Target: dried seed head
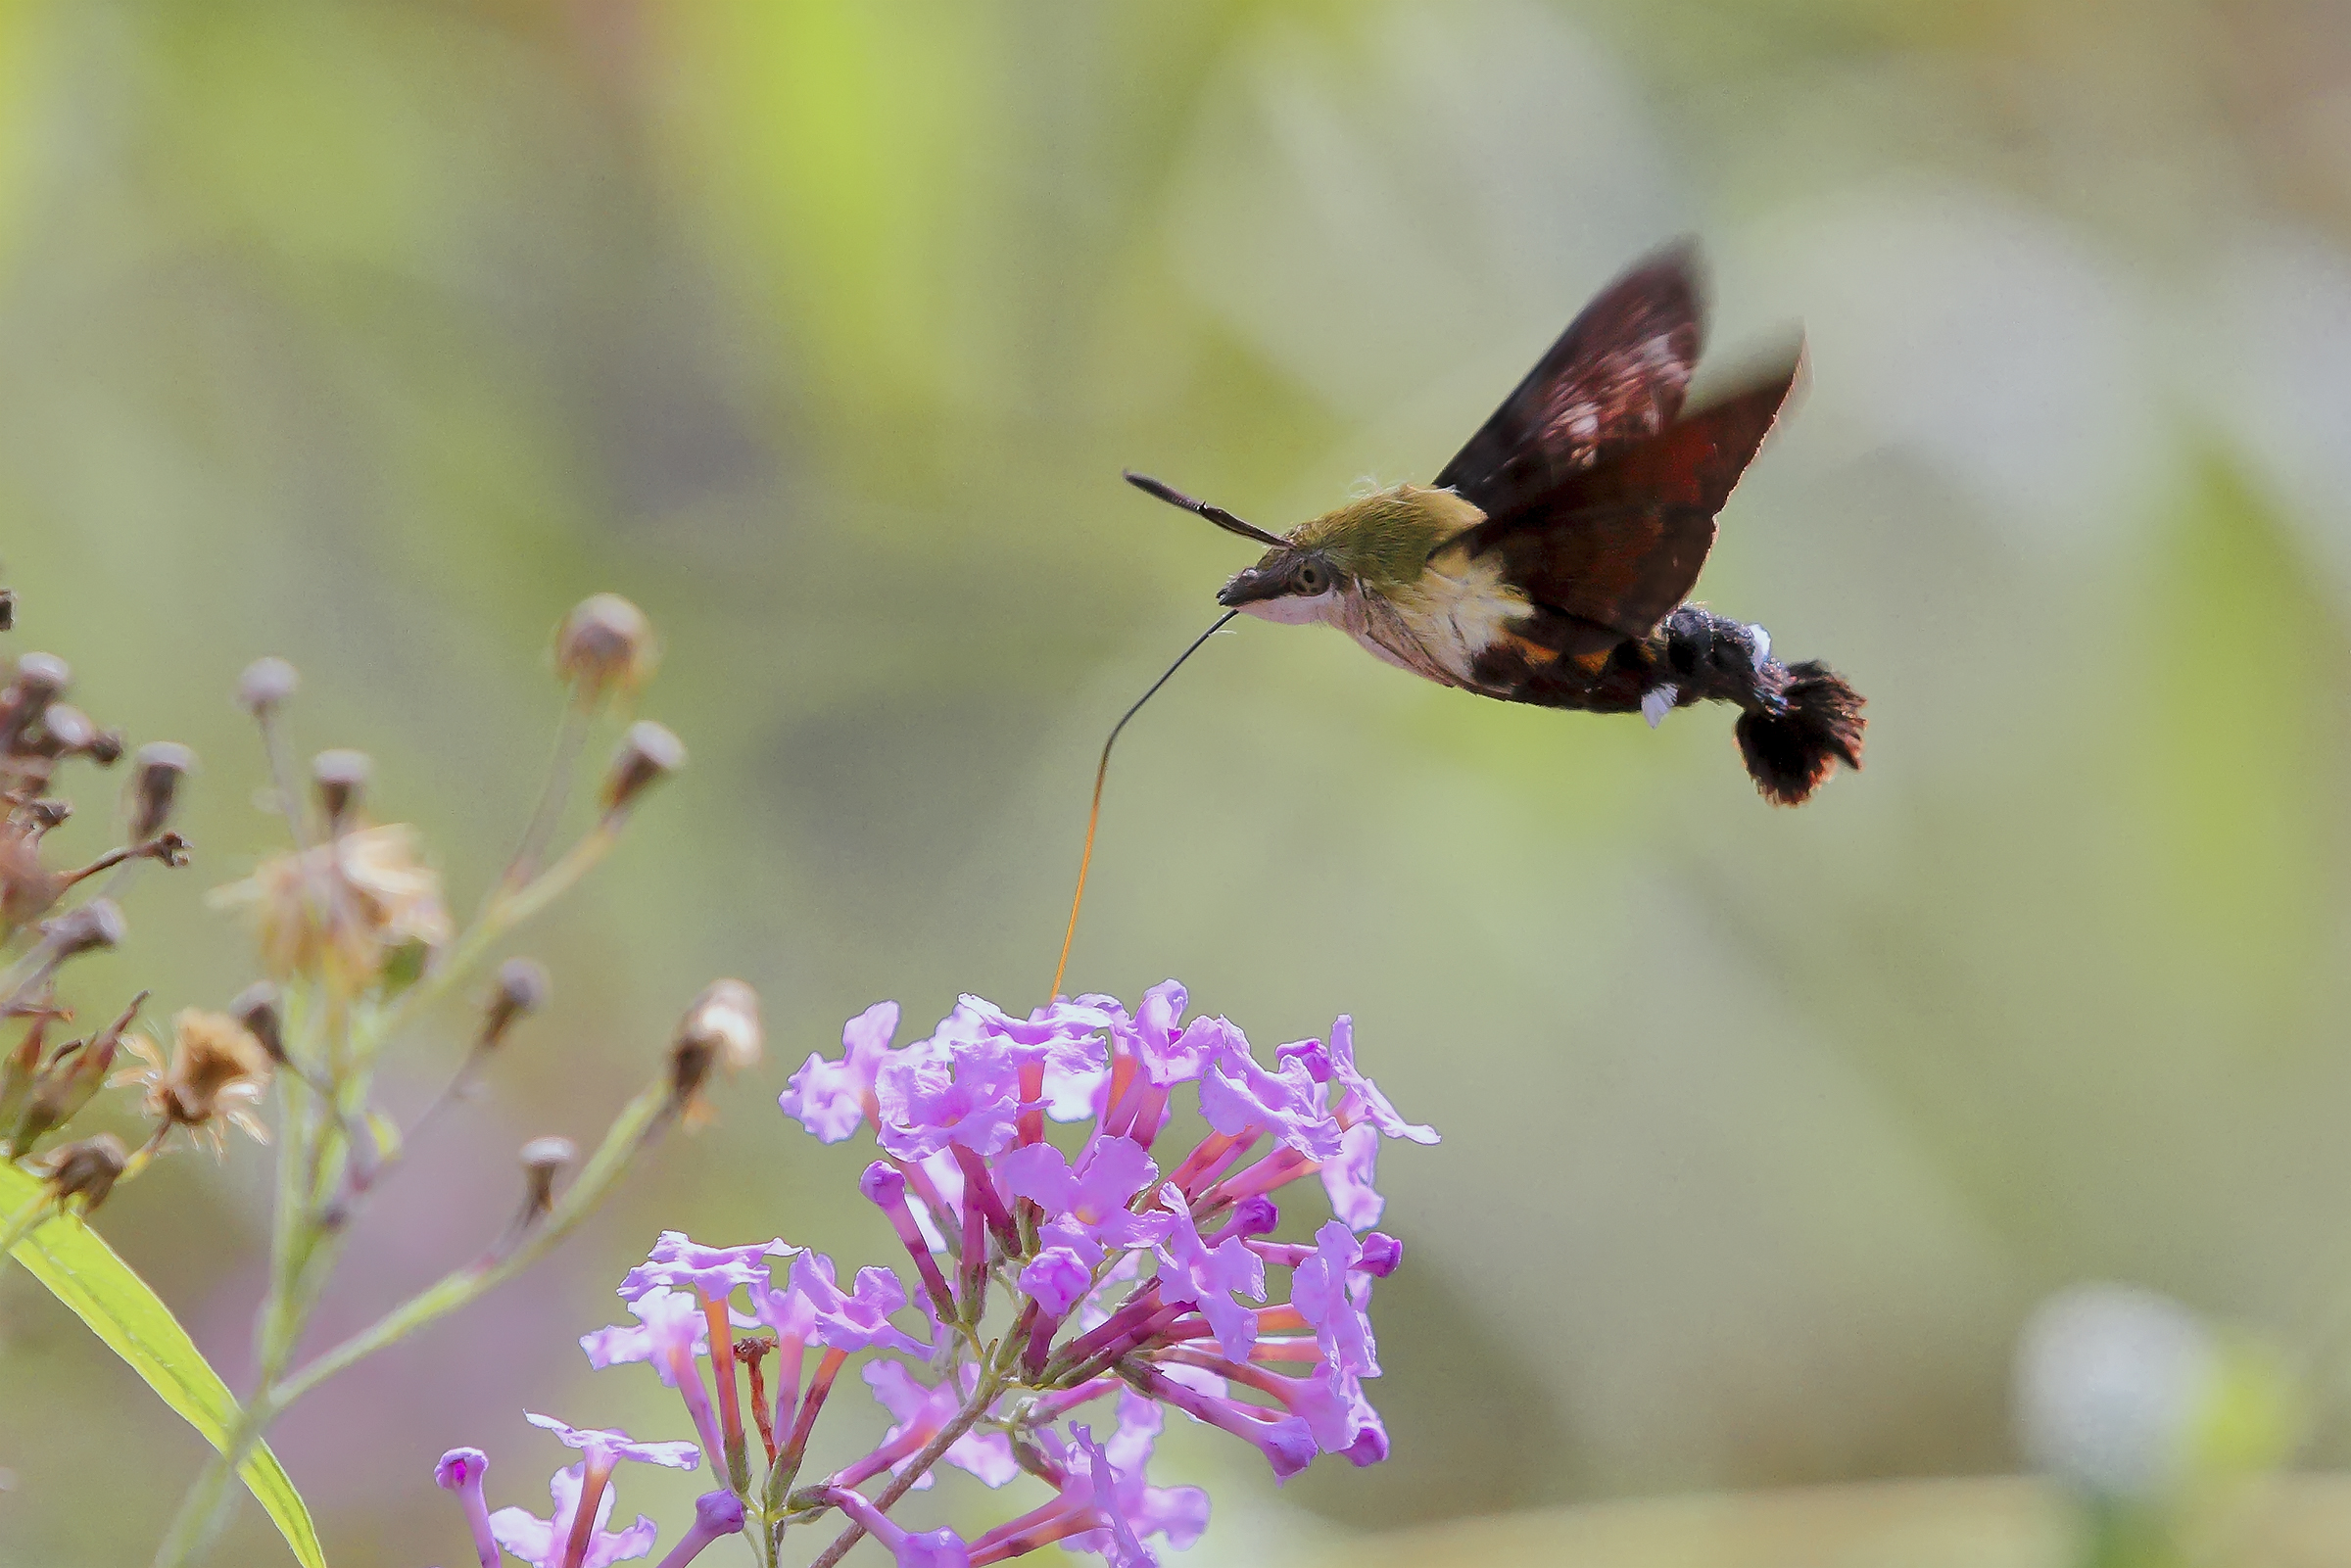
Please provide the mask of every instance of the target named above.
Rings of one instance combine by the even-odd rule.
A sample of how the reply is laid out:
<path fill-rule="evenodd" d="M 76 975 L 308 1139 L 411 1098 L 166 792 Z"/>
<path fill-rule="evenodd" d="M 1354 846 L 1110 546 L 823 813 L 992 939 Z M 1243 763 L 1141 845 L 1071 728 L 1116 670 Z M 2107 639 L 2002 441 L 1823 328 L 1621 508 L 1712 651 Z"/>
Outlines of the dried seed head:
<path fill-rule="evenodd" d="M 626 811 L 643 792 L 654 783 L 685 766 L 687 749 L 673 732 L 652 721 L 639 721 L 630 726 L 605 779 L 600 798 L 607 816 Z"/>
<path fill-rule="evenodd" d="M 298 689 L 299 678 L 294 666 L 282 658 L 267 656 L 253 662 L 242 674 L 237 685 L 236 699 L 239 707 L 257 719 L 265 718 L 292 696 Z"/>
<path fill-rule="evenodd" d="M 79 748 L 83 755 L 100 767 L 109 769 L 121 758 L 126 742 L 123 732 L 118 728 L 101 730 L 91 741 Z"/>
<path fill-rule="evenodd" d="M 228 1013 L 262 1047 L 274 1063 L 283 1064 L 287 1060 L 283 1044 L 279 990 L 274 984 L 264 980 L 254 982 L 229 1003 Z"/>
<path fill-rule="evenodd" d="M 191 847 L 181 834 L 175 832 L 165 832 L 137 848 L 136 853 L 172 869 L 182 868 L 189 863 Z"/>
<path fill-rule="evenodd" d="M 361 801 L 372 770 L 371 760 L 365 753 L 351 749 L 331 749 L 317 754 L 312 761 L 312 777 L 321 808 L 331 832 L 339 833 L 350 824 Z"/>
<path fill-rule="evenodd" d="M 658 644 L 650 622 L 635 604 L 614 594 L 598 594 L 577 604 L 564 619 L 556 634 L 555 660 L 558 675 L 575 686 L 583 701 L 600 702 L 615 693 L 633 694 L 647 682 L 658 660 Z"/>
<path fill-rule="evenodd" d="M 14 630 L 14 621 L 16 598 L 13 590 L 0 587 L 0 633 Z"/>
<path fill-rule="evenodd" d="M 571 1140 L 558 1136 L 547 1136 L 530 1140 L 521 1147 L 518 1157 L 526 1176 L 526 1212 L 543 1215 L 552 1206 L 554 1181 L 577 1160 L 577 1149 Z"/>
<path fill-rule="evenodd" d="M 26 803 L 23 812 L 36 832 L 46 832 L 61 825 L 72 815 L 73 807 L 72 801 L 62 798 L 39 798 Z"/>
<path fill-rule="evenodd" d="M 136 768 L 129 788 L 131 802 L 129 838 L 134 843 L 144 842 L 163 831 L 170 819 L 180 782 L 195 767 L 195 754 L 186 746 L 172 741 L 155 741 L 140 747 L 135 759 Z"/>
<path fill-rule="evenodd" d="M 46 653 L 28 652 L 18 659 L 12 680 L 0 691 L 0 753 L 21 753 L 27 732 L 43 715 L 54 699 L 71 685 L 71 671 L 64 661 Z"/>
<path fill-rule="evenodd" d="M 85 1044 L 77 1040 L 60 1048 L 45 1067 L 18 1130 L 18 1148 L 29 1147 L 50 1130 L 67 1123 L 85 1107 L 103 1085 L 128 1025 L 149 994 L 141 991 L 110 1025 Z"/>
<path fill-rule="evenodd" d="M 68 885 L 64 877 L 42 866 L 39 856 L 39 836 L 35 829 L 0 825 L 0 931 L 11 931 L 46 912 Z"/>
<path fill-rule="evenodd" d="M 673 1037 L 670 1054 L 671 1088 L 689 1128 L 704 1124 L 711 1115 L 700 1094 L 716 1068 L 732 1072 L 759 1061 L 762 1039 L 756 994 L 743 981 L 722 978 L 705 989 L 685 1014 Z"/>
<path fill-rule="evenodd" d="M 48 940 L 53 942 L 59 963 L 94 950 L 118 946 L 127 935 L 126 922 L 119 906 L 111 899 L 99 897 L 75 908 L 48 923 L 45 928 Z"/>
<path fill-rule="evenodd" d="M 485 1009 L 483 1026 L 477 1048 L 486 1050 L 498 1044 L 517 1020 L 544 1007 L 552 991 L 552 981 L 545 968 L 534 960 L 518 957 L 506 960 L 499 970 L 496 986 Z"/>
<path fill-rule="evenodd" d="M 720 1046 L 720 1065 L 731 1072 L 757 1066 L 763 1051 L 763 1034 L 757 995 L 747 983 L 732 978 L 720 978 L 704 989 L 688 1013 L 680 1031 L 715 1037 Z"/>
<path fill-rule="evenodd" d="M 43 1158 L 40 1167 L 59 1203 L 78 1197 L 82 1213 L 96 1210 L 105 1200 L 128 1164 L 128 1154 L 122 1143 L 111 1133 L 101 1133 L 86 1139 L 61 1146 Z"/>
<path fill-rule="evenodd" d="M 529 1140 L 519 1149 L 518 1158 L 526 1171 L 537 1172 L 543 1170 L 559 1173 L 577 1159 L 577 1146 L 569 1139 L 559 1136 L 546 1136 Z"/>
<path fill-rule="evenodd" d="M 18 706 L 29 705 L 35 714 L 70 687 L 72 679 L 70 666 L 62 659 L 44 652 L 27 652 L 19 658 L 9 692 Z"/>
<path fill-rule="evenodd" d="M 214 890 L 211 900 L 218 906 L 247 908 L 255 924 L 263 968 L 269 976 L 323 975 L 331 969 L 336 983 L 356 992 L 375 983 L 394 952 L 410 947 L 437 948 L 452 935 L 436 874 L 420 860 L 416 832 L 410 825 L 391 824 L 353 829 L 312 849 L 282 853 L 264 862 L 248 879 Z"/>
<path fill-rule="evenodd" d="M 41 748 L 53 755 L 63 755 L 86 751 L 99 742 L 99 732 L 96 724 L 77 708 L 62 702 L 51 702 L 43 713 L 41 723 L 45 742 Z"/>
<path fill-rule="evenodd" d="M 113 1082 L 136 1084 L 146 1089 L 142 1110 L 151 1117 L 210 1138 L 216 1153 L 224 1146 L 220 1122 L 231 1122 L 257 1141 L 267 1142 L 267 1132 L 249 1109 L 264 1097 L 272 1069 L 272 1056 L 242 1022 L 222 1013 L 186 1008 L 173 1019 L 173 1044 L 168 1064 L 145 1038 L 131 1035 L 125 1044 L 144 1066 L 117 1075 Z"/>

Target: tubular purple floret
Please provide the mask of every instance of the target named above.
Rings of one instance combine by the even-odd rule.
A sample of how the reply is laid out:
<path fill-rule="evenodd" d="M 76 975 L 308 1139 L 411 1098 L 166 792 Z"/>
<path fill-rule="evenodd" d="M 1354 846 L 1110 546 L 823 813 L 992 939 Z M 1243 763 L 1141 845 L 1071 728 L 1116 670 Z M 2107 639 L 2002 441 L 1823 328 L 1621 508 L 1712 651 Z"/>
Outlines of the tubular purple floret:
<path fill-rule="evenodd" d="M 498 1544 L 493 1534 L 483 1490 L 488 1458 L 479 1449 L 461 1448 L 446 1451 L 435 1468 L 435 1482 L 441 1489 L 457 1494 L 463 1506 L 481 1568 L 497 1568 L 500 1560 Z"/>
<path fill-rule="evenodd" d="M 952 1143 L 950 1147 L 965 1179 L 965 1199 L 967 1207 L 974 1208 L 1002 1244 L 1008 1256 L 1017 1256 L 1021 1249 L 1019 1231 L 997 1188 L 995 1179 L 984 1158 L 964 1144 Z"/>
<path fill-rule="evenodd" d="M 1234 1400 L 1210 1395 L 1174 1380 L 1149 1365 L 1129 1360 L 1119 1367 L 1120 1374 L 1142 1394 L 1253 1444 L 1266 1456 L 1277 1479 L 1285 1480 L 1310 1465 L 1318 1449 L 1304 1420 L 1294 1415 L 1276 1416 L 1271 1412 Z"/>
<path fill-rule="evenodd" d="M 1197 1205 L 1198 1212 L 1205 1214 L 1253 1196 L 1271 1191 L 1316 1172 L 1322 1164 L 1287 1146 L 1280 1146 L 1251 1165 L 1219 1182 L 1202 1195 Z"/>
<path fill-rule="evenodd" d="M 956 1311 L 956 1303 L 906 1203 L 906 1178 L 892 1164 L 876 1160 L 863 1172 L 859 1183 L 860 1193 L 883 1210 L 913 1261 L 941 1318 L 952 1318 Z"/>
<path fill-rule="evenodd" d="M 743 1499 L 729 1491 L 714 1490 L 700 1495 L 696 1500 L 696 1521 L 686 1534 L 660 1561 L 656 1568 L 685 1568 L 710 1544 L 726 1536 L 742 1533 L 745 1516 Z"/>
<path fill-rule="evenodd" d="M 1265 1194 L 1256 1194 L 1244 1199 L 1235 1206 L 1225 1224 L 1202 1239 L 1211 1249 L 1231 1238 L 1239 1237 L 1256 1249 L 1255 1239 L 1271 1234 L 1279 1224 L 1278 1207 Z"/>
<path fill-rule="evenodd" d="M 1106 1347 L 1119 1343 L 1137 1326 L 1163 1309 L 1158 1282 L 1153 1280 L 1140 1288 L 1096 1327 L 1062 1348 L 1059 1358 L 1066 1363 L 1074 1363 L 1094 1357 Z"/>
<path fill-rule="evenodd" d="M 1034 1423 L 1041 1424 L 1058 1419 L 1069 1410 L 1096 1399 L 1116 1393 L 1125 1385 L 1116 1374 L 1107 1373 L 1066 1389 L 1053 1391 L 1038 1398 L 1030 1409 Z"/>
<path fill-rule="evenodd" d="M 1196 1202 L 1234 1164 L 1246 1155 L 1265 1134 L 1262 1128 L 1252 1127 L 1243 1134 L 1234 1135 L 1213 1132 L 1199 1144 L 1170 1177 L 1190 1201 Z"/>

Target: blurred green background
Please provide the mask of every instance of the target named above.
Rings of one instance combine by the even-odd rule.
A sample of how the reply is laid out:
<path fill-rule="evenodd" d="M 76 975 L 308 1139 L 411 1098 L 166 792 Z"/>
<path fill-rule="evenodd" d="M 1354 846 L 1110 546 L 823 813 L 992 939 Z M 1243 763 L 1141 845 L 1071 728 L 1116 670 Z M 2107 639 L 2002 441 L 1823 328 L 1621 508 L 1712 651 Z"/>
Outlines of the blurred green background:
<path fill-rule="evenodd" d="M 1217 1491 L 1197 1564 L 1274 1563 L 1358 1533 L 1580 1498 L 2010 1469 L 2009 1347 L 2034 1302 L 2076 1279 L 2131 1278 L 2296 1350 L 2351 1299 L 2345 623 L 2351 584 L 2351 21 L 2300 0 L 1274 4 L 58 3 L 0 6 L 0 561 L 24 600 L 13 644 L 65 654 L 99 718 L 197 746 L 196 870 L 141 885 L 130 947 L 81 982 L 216 1006 L 250 977 L 240 939 L 201 899 L 275 845 L 229 686 L 250 657 L 283 652 L 305 672 L 299 739 L 374 753 L 380 816 L 422 823 L 462 911 L 517 832 L 556 716 L 547 633 L 584 593 L 621 590 L 655 616 L 669 651 L 645 704 L 694 750 L 612 865 L 523 945 L 553 967 L 557 998 L 384 1202 L 323 1318 L 318 1344 L 476 1250 L 514 1202 L 513 1147 L 542 1131 L 592 1139 L 705 978 L 740 974 L 767 999 L 770 1061 L 550 1266 L 318 1395 L 276 1437 L 345 1568 L 456 1560 L 465 1540 L 429 1468 L 455 1443 L 489 1449 L 493 1501 L 541 1507 L 557 1451 L 519 1413 L 683 1434 L 650 1373 L 588 1377 L 572 1339 L 615 1315 L 609 1288 L 664 1225 L 887 1259 L 846 1150 L 822 1151 L 773 1109 L 786 1074 L 869 1001 L 895 996 L 918 1027 L 970 989 L 1021 1008 L 1043 1000 L 1103 729 L 1199 627 L 1247 548 L 1121 486 L 1135 465 L 1275 527 L 1440 465 L 1595 288 L 1662 239 L 1696 232 L 1714 267 L 1718 355 L 1803 321 L 1812 387 L 1729 506 L 1704 596 L 1847 672 L 1872 699 L 1869 768 L 1794 813 L 1755 798 L 1718 710 L 1645 726 L 1482 703 L 1381 667 L 1335 634 L 1245 624 L 1190 665 L 1122 743 L 1070 986 L 1132 995 L 1172 974 L 1269 1046 L 1350 1013 L 1382 1086 L 1447 1140 L 1382 1163 L 1409 1263 L 1380 1293 L 1389 1466 L 1311 1474 L 1278 1493 L 1239 1446 L 1174 1431 L 1167 1467 Z M 0 1563 L 143 1561 L 199 1458 L 196 1441 L 18 1269 L 0 1279 Z M 262 1160 L 244 1147 L 126 1188 L 103 1226 L 238 1376 L 265 1214 Z M 412 1109 L 458 1052 L 457 1011 L 390 1086 Z M 628 1475 L 620 1502 L 681 1528 L 690 1480 Z M 2351 1461 L 2351 1428 L 2322 1376 L 2307 1463 Z M 77 846 L 102 846 L 102 789 L 84 778 Z M 221 1562 L 278 1550 L 252 1509 Z M 917 1514 L 982 1505 L 950 1481 Z"/>

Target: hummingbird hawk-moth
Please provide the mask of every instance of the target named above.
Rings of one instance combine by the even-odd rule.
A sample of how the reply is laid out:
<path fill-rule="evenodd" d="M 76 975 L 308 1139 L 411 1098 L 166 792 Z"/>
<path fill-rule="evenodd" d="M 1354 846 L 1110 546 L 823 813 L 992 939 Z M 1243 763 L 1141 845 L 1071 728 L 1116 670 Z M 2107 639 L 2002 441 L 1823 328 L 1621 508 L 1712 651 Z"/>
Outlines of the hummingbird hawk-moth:
<path fill-rule="evenodd" d="M 1842 764 L 1861 766 L 1864 698 L 1822 662 L 1779 663 L 1764 631 L 1687 601 L 1715 537 L 1715 518 L 1785 404 L 1801 368 L 1801 352 L 1694 409 L 1683 406 L 1704 331 L 1695 253 L 1685 244 L 1655 255 L 1613 281 L 1580 313 L 1512 393 L 1428 486 L 1406 484 L 1371 494 L 1277 536 L 1141 475 L 1126 475 L 1137 487 L 1269 547 L 1259 561 L 1230 578 L 1217 596 L 1227 609 L 1285 624 L 1323 622 L 1346 632 L 1379 658 L 1441 684 L 1511 701 L 1599 712 L 1642 712 L 1654 728 L 1674 708 L 1713 699 L 1739 707 L 1735 738 L 1760 792 L 1775 804 L 1800 803 Z"/>

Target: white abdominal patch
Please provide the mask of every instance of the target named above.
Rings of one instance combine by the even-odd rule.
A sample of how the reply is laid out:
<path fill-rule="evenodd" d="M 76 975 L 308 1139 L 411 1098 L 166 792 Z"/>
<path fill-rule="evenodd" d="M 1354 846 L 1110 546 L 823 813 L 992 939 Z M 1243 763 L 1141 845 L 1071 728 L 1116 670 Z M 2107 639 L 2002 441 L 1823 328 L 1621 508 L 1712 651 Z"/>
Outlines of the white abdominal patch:
<path fill-rule="evenodd" d="M 1753 664 L 1758 670 L 1769 660 L 1772 643 L 1770 634 L 1759 624 L 1750 624 L 1748 628 L 1751 635 L 1755 645 Z"/>
<path fill-rule="evenodd" d="M 1641 710 L 1649 725 L 1653 730 L 1660 726 L 1664 718 L 1674 707 L 1678 698 L 1678 687 L 1670 682 L 1650 689 L 1641 699 Z"/>

